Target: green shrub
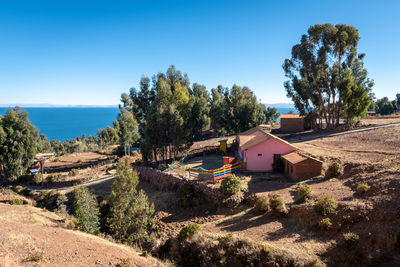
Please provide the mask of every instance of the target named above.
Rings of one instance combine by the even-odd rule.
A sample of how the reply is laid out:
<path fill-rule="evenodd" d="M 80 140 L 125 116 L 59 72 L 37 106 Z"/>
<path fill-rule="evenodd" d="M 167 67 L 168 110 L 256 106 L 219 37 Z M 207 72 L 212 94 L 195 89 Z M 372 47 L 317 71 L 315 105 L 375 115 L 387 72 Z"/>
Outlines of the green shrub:
<path fill-rule="evenodd" d="M 200 230 L 200 226 L 199 225 L 194 223 L 190 223 L 182 228 L 179 233 L 177 237 L 178 237 L 178 240 L 183 240 L 185 239 L 194 237 Z"/>
<path fill-rule="evenodd" d="M 255 201 L 255 209 L 261 212 L 268 212 L 270 209 L 270 205 L 268 196 L 264 195 L 260 196 L 259 195 Z"/>
<path fill-rule="evenodd" d="M 90 233 L 94 233 L 99 231 L 99 213 L 100 215 L 98 204 L 95 196 L 90 193 L 86 187 L 79 187 L 74 190 L 74 214 L 78 221 L 80 229 L 86 232 Z"/>
<path fill-rule="evenodd" d="M 60 175 L 58 174 L 52 174 L 47 177 L 47 181 L 53 183 L 57 182 L 60 178 Z"/>
<path fill-rule="evenodd" d="M 304 202 L 308 200 L 312 197 L 312 191 L 311 187 L 307 184 L 301 184 L 297 189 L 297 193 L 299 201 Z"/>
<path fill-rule="evenodd" d="M 131 263 L 130 259 L 128 258 L 123 258 L 125 259 L 120 259 L 120 263 L 119 263 L 115 266 L 120 267 L 129 267 L 134 266 Z"/>
<path fill-rule="evenodd" d="M 314 259 L 312 260 L 311 260 L 304 265 L 304 267 L 325 267 L 326 265 L 318 259 Z"/>
<path fill-rule="evenodd" d="M 80 159 L 76 162 L 78 163 L 82 163 L 82 160 Z"/>
<path fill-rule="evenodd" d="M 332 224 L 330 218 L 325 218 L 321 220 L 320 220 L 318 224 L 318 225 L 321 230 L 325 230 L 325 231 L 330 229 L 332 226 Z"/>
<path fill-rule="evenodd" d="M 340 163 L 336 162 L 334 162 L 329 166 L 327 171 L 326 174 L 329 177 L 334 177 L 339 176 L 343 174 L 343 167 Z"/>
<path fill-rule="evenodd" d="M 68 199 L 66 195 L 61 195 L 63 194 L 59 195 L 58 194 L 56 201 L 57 210 L 64 213 L 67 213 L 67 208 L 66 204 L 68 201 Z"/>
<path fill-rule="evenodd" d="M 73 169 L 69 172 L 69 176 L 77 176 L 79 173 L 79 169 Z"/>
<path fill-rule="evenodd" d="M 34 175 L 32 180 L 35 184 L 39 184 L 43 182 L 43 177 L 41 173 L 36 173 L 38 174 Z"/>
<path fill-rule="evenodd" d="M 23 195 L 28 192 L 27 188 L 19 185 L 13 188 L 13 189 L 17 194 L 21 194 Z"/>
<path fill-rule="evenodd" d="M 278 194 L 273 194 L 269 196 L 269 205 L 272 211 L 279 214 L 285 214 L 288 212 L 284 201 L 282 197 Z"/>
<path fill-rule="evenodd" d="M 230 175 L 222 180 L 220 187 L 220 191 L 227 195 L 232 195 L 236 194 L 240 192 L 242 188 L 242 186 L 240 178 L 233 174 Z"/>
<path fill-rule="evenodd" d="M 359 235 L 351 232 L 348 232 L 343 234 L 344 239 L 349 246 L 356 245 L 354 244 L 358 243 L 359 239 Z"/>
<path fill-rule="evenodd" d="M 166 165 L 162 163 L 158 165 L 158 170 L 164 171 L 166 169 Z"/>
<path fill-rule="evenodd" d="M 15 198 L 15 199 L 10 200 L 8 203 L 11 205 L 23 205 L 24 203 L 24 201 L 20 199 Z"/>
<path fill-rule="evenodd" d="M 198 205 L 201 201 L 201 196 L 200 191 L 196 190 L 195 186 L 189 183 L 185 183 L 184 185 L 180 187 L 178 191 L 179 197 L 180 205 L 184 207 L 193 207 Z"/>
<path fill-rule="evenodd" d="M 314 206 L 317 212 L 318 212 L 325 216 L 330 213 L 332 213 L 336 210 L 337 206 L 337 204 L 336 200 L 333 196 L 329 195 L 325 196 L 321 196 L 317 201 Z"/>
<path fill-rule="evenodd" d="M 25 261 L 30 261 L 37 262 L 42 260 L 43 259 L 43 255 L 41 253 L 37 252 L 34 253 L 26 258 Z"/>
<path fill-rule="evenodd" d="M 371 187 L 366 183 L 361 183 L 357 185 L 357 189 L 356 190 L 359 195 L 364 195 Z"/>

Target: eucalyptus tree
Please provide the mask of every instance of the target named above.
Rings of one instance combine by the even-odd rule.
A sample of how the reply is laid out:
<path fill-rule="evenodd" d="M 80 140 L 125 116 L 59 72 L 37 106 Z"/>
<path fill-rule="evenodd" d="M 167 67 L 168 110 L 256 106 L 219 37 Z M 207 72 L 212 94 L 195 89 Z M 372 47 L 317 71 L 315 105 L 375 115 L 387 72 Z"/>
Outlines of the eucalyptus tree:
<path fill-rule="evenodd" d="M 319 118 L 319 127 L 322 127 L 322 120 L 324 120 L 328 128 L 333 128 L 339 125 L 340 116 L 344 113 L 347 121 L 349 122 L 365 113 L 372 100 L 370 95 L 373 84 L 368 78 L 362 62 L 364 55 L 356 53 L 359 39 L 358 29 L 345 24 L 316 24 L 308 29 L 307 34 L 302 35 L 300 43 L 293 46 L 291 58 L 284 61 L 283 68 L 289 80 L 284 83 L 288 97 L 290 97 L 301 114 L 308 114 L 315 115 L 314 119 Z"/>
<path fill-rule="evenodd" d="M 28 167 L 33 163 L 34 157 L 37 151 L 38 131 L 29 121 L 27 112 L 22 110 L 18 107 L 12 109 L 8 109 L 5 115 L 1 120 L 0 135 L 0 157 L 3 171 L 3 175 L 6 180 L 14 180 L 19 176 L 25 173 Z"/>
<path fill-rule="evenodd" d="M 276 123 L 280 115 L 280 114 L 277 109 L 278 108 L 271 107 L 269 107 L 264 111 L 265 115 L 265 123 L 269 124 Z"/>
<path fill-rule="evenodd" d="M 210 126 L 210 95 L 205 86 L 195 83 L 192 86 L 192 93 L 189 101 L 189 105 L 191 110 L 190 118 L 188 121 L 189 126 L 192 130 L 191 138 L 194 140 L 199 139 L 202 135 L 203 131 L 208 129 Z"/>
<path fill-rule="evenodd" d="M 118 115 L 117 120 L 119 141 L 122 147 L 123 145 L 125 153 L 126 154 L 130 155 L 130 148 L 139 138 L 138 129 L 137 125 L 138 126 L 137 122 L 135 118 L 131 112 L 129 112 L 123 108 L 120 108 L 120 112 Z"/>

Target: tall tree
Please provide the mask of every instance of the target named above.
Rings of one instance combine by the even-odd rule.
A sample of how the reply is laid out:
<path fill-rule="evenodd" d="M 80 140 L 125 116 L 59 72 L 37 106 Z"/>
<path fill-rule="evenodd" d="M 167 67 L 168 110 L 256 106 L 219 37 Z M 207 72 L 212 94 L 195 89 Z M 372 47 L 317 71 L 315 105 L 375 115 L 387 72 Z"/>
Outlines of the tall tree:
<path fill-rule="evenodd" d="M 202 135 L 203 131 L 208 129 L 210 125 L 210 108 L 209 104 L 210 100 L 210 96 L 205 86 L 195 83 L 192 86 L 192 93 L 189 104 L 191 109 L 190 119 L 188 121 L 189 126 L 192 130 L 192 136 L 193 140 L 199 139 Z"/>
<path fill-rule="evenodd" d="M 349 122 L 361 114 L 365 107 L 371 103 L 371 100 L 364 97 L 369 94 L 374 83 L 367 78 L 367 73 L 362 64 L 363 55 L 357 55 L 357 47 L 359 39 L 358 30 L 351 26 L 343 24 L 338 24 L 334 26 L 331 24 L 317 24 L 310 27 L 306 35 L 303 35 L 299 44 L 293 46 L 291 59 L 286 59 L 283 66 L 286 76 L 290 79 L 284 83 L 287 92 L 287 96 L 292 99 L 296 107 L 302 115 L 309 114 L 319 119 L 319 127 L 322 127 L 322 120 L 324 120 L 328 128 L 333 128 L 339 125 L 340 117 L 344 111 Z M 362 107 L 357 107 L 357 100 L 363 101 Z"/>
<path fill-rule="evenodd" d="M 110 145 L 113 145 L 118 144 L 119 140 L 118 132 L 116 128 L 108 126 L 107 128 L 103 129 L 99 129 L 97 132 L 97 140 L 100 147 L 106 147 Z"/>
<path fill-rule="evenodd" d="M 146 195 L 142 190 L 138 192 L 136 190 L 139 180 L 137 172 L 133 171 L 130 166 L 120 163 L 117 167 L 117 174 L 111 187 L 111 194 L 109 198 L 110 212 L 107 222 L 110 230 L 114 237 L 121 241 L 141 246 L 145 246 L 152 242 L 152 236 L 155 230 L 155 215 L 154 204 L 150 204 Z"/>
<path fill-rule="evenodd" d="M 210 109 L 211 127 L 217 134 L 218 135 L 226 135 L 228 130 L 227 127 L 227 104 L 225 100 L 225 93 L 228 89 L 223 87 L 222 85 L 218 85 L 218 87 L 214 89 L 211 90 L 212 99 L 211 100 Z"/>
<path fill-rule="evenodd" d="M 81 186 L 74 190 L 74 214 L 78 221 L 80 229 L 86 232 L 90 233 L 94 233 L 100 230 L 99 226 L 100 222 L 99 216 L 100 214 L 97 201 L 94 195 L 92 195 L 86 187 Z"/>
<path fill-rule="evenodd" d="M 3 171 L 3 176 L 8 180 L 14 180 L 19 176 L 26 172 L 27 168 L 32 164 L 37 150 L 38 131 L 29 121 L 27 112 L 23 111 L 18 107 L 14 109 L 8 109 L 7 112 L 1 121 L 2 126 L 1 137 L 2 141 L 0 144 L 0 158 L 2 159 Z"/>
<path fill-rule="evenodd" d="M 130 148 L 139 138 L 138 129 L 137 125 L 138 126 L 137 122 L 135 118 L 131 112 L 129 112 L 123 108 L 120 108 L 120 112 L 117 118 L 118 126 L 118 134 L 120 142 L 120 143 L 124 148 L 125 154 L 131 155 L 130 154 Z"/>
<path fill-rule="evenodd" d="M 278 108 L 271 107 L 267 107 L 269 108 L 265 109 L 265 114 L 266 120 L 265 118 L 265 123 L 268 124 L 276 123 L 280 115 L 280 114 L 277 109 Z"/>

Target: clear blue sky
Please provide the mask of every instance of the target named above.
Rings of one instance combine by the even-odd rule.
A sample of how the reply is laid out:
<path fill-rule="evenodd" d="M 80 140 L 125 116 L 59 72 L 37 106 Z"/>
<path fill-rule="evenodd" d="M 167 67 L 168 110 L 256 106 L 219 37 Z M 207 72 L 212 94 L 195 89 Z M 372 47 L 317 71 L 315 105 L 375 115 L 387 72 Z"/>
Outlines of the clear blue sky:
<path fill-rule="evenodd" d="M 388 96 L 392 99 L 400 89 L 400 70 L 398 66 L 400 59 L 400 1 L 394 1 L 241 1 L 90 1 L 15 1 L 0 1 L 0 104 L 23 103 L 76 104 L 101 105 L 118 104 L 121 93 L 136 85 L 142 75 L 150 76 L 160 71 L 164 71 L 172 64 L 189 75 L 190 81 L 205 84 L 209 90 L 218 85 L 231 86 L 235 83 L 249 86 L 264 103 L 290 102 L 282 85 L 285 79 L 282 67 L 283 60 L 290 56 L 291 47 L 297 43 L 310 25 L 318 23 L 344 23 L 352 25 L 359 29 L 360 37 L 359 52 L 366 52 L 365 63 L 370 75 L 375 81 L 374 91 L 377 97 Z"/>

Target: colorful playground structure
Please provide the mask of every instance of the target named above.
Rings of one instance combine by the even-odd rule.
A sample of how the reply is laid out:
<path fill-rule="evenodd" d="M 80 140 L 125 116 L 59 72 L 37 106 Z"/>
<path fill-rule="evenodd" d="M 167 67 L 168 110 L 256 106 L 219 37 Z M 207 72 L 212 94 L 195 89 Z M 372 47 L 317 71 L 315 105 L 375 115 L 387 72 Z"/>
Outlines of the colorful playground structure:
<path fill-rule="evenodd" d="M 201 180 L 210 181 L 214 182 L 218 180 L 228 176 L 232 173 L 244 170 L 245 168 L 245 163 L 239 162 L 235 162 L 235 158 L 231 157 L 224 157 L 224 165 L 218 169 L 210 170 L 205 169 L 201 167 L 188 168 L 183 164 L 187 161 L 193 158 L 200 156 L 205 156 L 206 154 L 219 153 L 223 155 L 227 153 L 227 139 L 225 140 L 220 140 L 218 146 L 208 146 L 196 149 L 190 151 L 184 156 L 180 160 L 168 165 L 168 169 L 171 170 L 177 169 L 181 170 L 180 175 L 184 178 L 191 178 L 193 177 Z"/>
<path fill-rule="evenodd" d="M 199 179 L 214 182 L 218 180 L 228 176 L 232 173 L 242 171 L 245 163 L 239 162 L 236 163 L 230 164 L 226 164 L 220 168 L 212 170 L 207 170 L 201 167 L 194 168 L 188 169 L 189 175 L 190 176 L 194 176 Z"/>

